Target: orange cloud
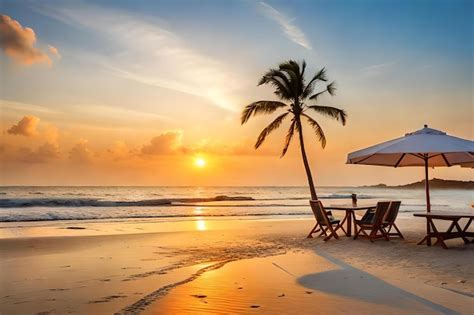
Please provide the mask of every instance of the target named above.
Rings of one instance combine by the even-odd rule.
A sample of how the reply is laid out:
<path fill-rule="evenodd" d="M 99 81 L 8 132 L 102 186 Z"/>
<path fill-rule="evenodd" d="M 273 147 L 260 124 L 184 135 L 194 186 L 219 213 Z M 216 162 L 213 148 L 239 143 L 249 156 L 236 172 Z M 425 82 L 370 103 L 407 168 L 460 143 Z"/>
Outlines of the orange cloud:
<path fill-rule="evenodd" d="M 48 49 L 50 53 L 57 57 L 59 59 L 61 59 L 62 56 L 60 54 L 57 48 L 51 45 L 48 45 Z"/>
<path fill-rule="evenodd" d="M 185 150 L 182 146 L 182 131 L 170 131 L 155 137 L 151 140 L 149 144 L 143 146 L 140 153 L 147 155 L 160 155 L 173 154 Z"/>
<path fill-rule="evenodd" d="M 6 15 L 0 15 L 0 46 L 6 55 L 10 57 L 18 63 L 25 65 L 31 65 L 37 63 L 45 63 L 52 64 L 52 62 L 48 55 L 35 47 L 36 41 L 36 35 L 32 28 L 24 27 L 17 21 Z"/>
<path fill-rule="evenodd" d="M 84 163 L 88 163 L 92 161 L 94 155 L 93 151 L 89 148 L 88 141 L 86 140 L 81 139 L 71 150 L 69 153 L 69 159 L 73 161 L 74 162 L 84 164 Z"/>
<path fill-rule="evenodd" d="M 22 162 L 31 163 L 44 163 L 56 159 L 60 158 L 60 153 L 58 145 L 50 142 L 46 142 L 35 150 L 33 150 L 24 147 L 19 149 L 18 154 L 18 160 Z"/>
<path fill-rule="evenodd" d="M 14 135 L 22 135 L 28 137 L 34 136 L 38 134 L 37 127 L 40 120 L 38 117 L 27 115 L 22 118 L 19 122 L 11 127 L 7 130 L 8 133 Z"/>
<path fill-rule="evenodd" d="M 106 152 L 114 161 L 125 160 L 129 159 L 137 153 L 135 148 L 130 148 L 122 141 L 116 141 L 114 145 L 110 148 L 106 150 Z"/>
<path fill-rule="evenodd" d="M 244 139 L 233 144 L 211 141 L 205 139 L 192 145 L 182 145 L 183 132 L 179 131 L 169 131 L 151 139 L 150 143 L 142 146 L 140 152 L 142 156 L 150 155 L 149 156 L 184 154 L 186 155 L 202 153 L 206 153 L 214 155 L 229 156 L 279 156 L 281 150 L 270 147 L 261 148 L 258 150 L 254 150 L 254 141 L 249 139 Z M 113 153 L 110 149 L 108 153 Z M 123 159 L 125 154 L 121 154 Z"/>

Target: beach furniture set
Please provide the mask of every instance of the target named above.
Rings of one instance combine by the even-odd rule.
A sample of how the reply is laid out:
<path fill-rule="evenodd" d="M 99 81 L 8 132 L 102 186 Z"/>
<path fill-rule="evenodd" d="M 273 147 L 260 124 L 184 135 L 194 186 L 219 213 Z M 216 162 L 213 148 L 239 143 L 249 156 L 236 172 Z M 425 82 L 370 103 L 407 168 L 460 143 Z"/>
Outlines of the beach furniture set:
<path fill-rule="evenodd" d="M 376 206 L 357 206 L 357 204 L 326 207 L 325 209 L 320 200 L 310 200 L 310 205 L 316 220 L 316 224 L 310 232 L 307 237 L 312 238 L 314 233 L 320 232 L 319 236 L 325 236 L 324 241 L 328 241 L 332 238 L 339 239 L 337 232 L 340 228 L 344 232 L 346 236 L 352 237 L 352 225 L 354 225 L 355 234 L 354 235 L 354 240 L 361 237 L 369 239 L 372 243 L 375 239 L 382 238 L 388 241 L 392 237 L 399 237 L 405 239 L 395 223 L 401 203 L 400 201 L 384 201 L 378 202 Z M 345 211 L 345 215 L 342 221 L 334 218 L 331 211 Z M 365 214 L 359 219 L 354 215 L 357 210 L 366 210 Z"/>
<path fill-rule="evenodd" d="M 474 236 L 474 232 L 469 232 L 468 229 L 474 217 L 474 212 L 460 214 L 447 212 L 441 212 L 431 213 L 431 208 L 429 182 L 429 168 L 458 166 L 470 168 L 474 168 L 474 141 L 451 136 L 442 131 L 430 128 L 425 124 L 423 129 L 408 133 L 401 137 L 362 149 L 348 154 L 347 164 L 384 166 L 393 167 L 413 167 L 420 166 L 424 167 L 426 203 L 426 213 L 415 213 L 414 216 L 426 218 L 427 235 L 417 244 L 425 243 L 431 247 L 431 239 L 436 238 L 435 244 L 447 249 L 444 239 L 462 238 L 465 243 L 473 243 L 466 238 Z M 347 211 L 343 221 L 331 224 L 331 229 L 322 230 L 326 233 L 339 229 L 341 224 L 348 223 L 345 231 L 347 236 L 351 236 L 352 221 L 355 222 L 355 238 L 366 237 L 372 241 L 377 238 L 383 238 L 387 240 L 392 236 L 403 237 L 395 222 L 401 202 L 380 202 L 374 207 L 358 207 L 354 201 L 352 206 L 342 207 L 331 207 L 326 209 L 331 211 L 338 210 Z M 439 232 L 433 220 L 440 220 L 451 221 L 449 228 L 443 232 Z M 354 211 L 366 209 L 366 213 L 360 220 L 356 219 Z M 319 208 L 316 201 L 310 201 L 312 209 L 315 214 L 322 208 L 322 204 Z M 469 219 L 464 227 L 460 227 L 460 219 Z M 308 236 L 309 238 L 317 230 L 315 226 Z"/>
<path fill-rule="evenodd" d="M 310 205 L 316 221 L 315 225 L 306 237 L 311 239 L 314 234 L 319 232 L 319 237 L 324 236 L 324 241 L 328 241 L 332 238 L 339 239 L 338 230 L 341 229 L 347 237 L 352 237 L 352 225 L 355 232 L 353 238 L 366 238 L 373 242 L 377 239 L 384 238 L 387 242 L 393 237 L 405 238 L 396 224 L 396 220 L 401 205 L 401 201 L 380 201 L 374 206 L 358 206 L 357 204 L 332 206 L 325 208 L 320 200 L 310 200 Z M 426 236 L 416 244 L 420 245 L 426 243 L 427 246 L 434 246 L 438 245 L 445 249 L 448 249 L 445 240 L 460 238 L 467 244 L 474 243 L 474 239 L 468 240 L 474 236 L 474 232 L 469 231 L 469 228 L 474 219 L 474 212 L 467 213 L 461 213 L 442 211 L 419 213 L 412 214 L 416 217 L 422 217 L 426 219 L 428 226 Z M 435 225 L 435 220 L 442 220 L 451 222 L 449 226 L 446 230 L 442 231 Z M 343 220 L 335 219 L 332 213 L 334 211 L 346 211 Z M 360 219 L 357 219 L 355 212 L 361 210 L 366 211 Z M 463 226 L 461 222 L 462 219 L 467 219 Z M 431 239 L 435 239 L 434 244 Z"/>

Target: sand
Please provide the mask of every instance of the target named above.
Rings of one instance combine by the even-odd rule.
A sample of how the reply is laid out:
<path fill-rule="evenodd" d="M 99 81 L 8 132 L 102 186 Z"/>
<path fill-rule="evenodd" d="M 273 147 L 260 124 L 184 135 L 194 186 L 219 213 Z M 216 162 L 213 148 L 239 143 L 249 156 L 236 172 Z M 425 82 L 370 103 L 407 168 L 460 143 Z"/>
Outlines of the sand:
<path fill-rule="evenodd" d="M 407 240 L 378 241 L 374 243 L 345 237 L 325 243 L 320 239 L 306 239 L 305 236 L 314 223 L 312 218 L 260 218 L 206 219 L 177 221 L 163 220 L 145 220 L 102 222 L 82 221 L 72 222 L 0 224 L 0 314 L 54 314 L 77 313 L 85 314 L 136 313 L 155 314 L 244 313 L 287 314 L 341 313 L 362 314 L 384 312 L 388 314 L 472 314 L 474 310 L 474 273 L 472 269 L 474 248 L 457 240 L 448 241 L 449 250 L 415 245 L 424 232 L 424 220 L 405 216 L 397 221 Z"/>

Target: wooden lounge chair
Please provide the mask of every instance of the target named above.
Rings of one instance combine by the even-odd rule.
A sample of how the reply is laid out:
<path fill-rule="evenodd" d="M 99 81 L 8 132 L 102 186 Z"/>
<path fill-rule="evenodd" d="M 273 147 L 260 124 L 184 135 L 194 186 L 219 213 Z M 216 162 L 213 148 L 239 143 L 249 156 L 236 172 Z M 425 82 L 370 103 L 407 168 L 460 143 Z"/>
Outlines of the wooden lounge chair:
<path fill-rule="evenodd" d="M 389 241 L 389 239 L 382 227 L 383 221 L 390 205 L 389 201 L 383 202 L 378 202 L 374 213 L 370 220 L 355 220 L 356 233 L 355 234 L 354 239 L 356 239 L 360 236 L 367 238 L 372 242 L 376 239 L 381 238 L 385 238 L 385 240 Z"/>
<path fill-rule="evenodd" d="M 367 210 L 364 214 L 360 220 L 361 221 L 367 222 L 371 222 L 375 213 L 375 209 L 371 208 L 372 209 L 367 209 Z"/>
<path fill-rule="evenodd" d="M 326 211 L 322 205 L 321 201 L 317 200 L 310 200 L 310 205 L 316 220 L 316 224 L 310 232 L 306 238 L 313 238 L 312 234 L 321 231 L 320 236 L 325 235 L 324 241 L 328 241 L 332 237 L 339 239 L 339 237 L 336 232 L 340 227 L 340 220 L 336 220 L 332 217 L 331 213 Z"/>
<path fill-rule="evenodd" d="M 399 237 L 404 240 L 404 238 L 402 234 L 398 228 L 395 223 L 400 207 L 401 203 L 401 201 L 391 201 L 390 204 L 389 208 L 385 217 L 382 224 L 382 227 L 384 231 L 389 238 L 392 236 L 395 237 Z M 390 233 L 390 232 L 393 227 L 397 231 Z"/>

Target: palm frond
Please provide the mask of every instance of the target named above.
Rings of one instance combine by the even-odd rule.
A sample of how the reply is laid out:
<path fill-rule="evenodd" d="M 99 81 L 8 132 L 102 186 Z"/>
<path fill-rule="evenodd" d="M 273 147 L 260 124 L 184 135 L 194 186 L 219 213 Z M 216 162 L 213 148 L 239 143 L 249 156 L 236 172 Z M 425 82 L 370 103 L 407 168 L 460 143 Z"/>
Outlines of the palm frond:
<path fill-rule="evenodd" d="M 321 127 L 316 120 L 315 120 L 311 117 L 305 114 L 302 114 L 302 116 L 304 116 L 307 118 L 308 122 L 313 129 L 316 135 L 321 143 L 322 148 L 325 148 L 326 144 L 326 139 L 323 131 Z"/>
<path fill-rule="evenodd" d="M 290 59 L 290 60 L 283 62 L 279 64 L 279 69 L 282 70 L 290 70 L 299 75 L 300 73 L 300 68 L 299 64 L 295 61 Z"/>
<path fill-rule="evenodd" d="M 322 81 L 326 82 L 327 81 L 326 70 L 324 66 L 320 71 L 316 73 L 306 86 L 302 94 L 302 97 L 305 98 L 309 96 L 314 90 L 314 87 L 317 82 Z"/>
<path fill-rule="evenodd" d="M 245 124 L 250 118 L 253 114 L 253 116 L 260 114 L 269 114 L 275 112 L 277 109 L 288 106 L 285 103 L 277 101 L 268 101 L 263 100 L 255 102 L 254 102 L 246 106 L 243 111 L 241 115 L 241 124 Z"/>
<path fill-rule="evenodd" d="M 292 123 L 291 123 L 290 127 L 286 136 L 284 148 L 283 147 L 282 153 L 280 157 L 281 158 L 285 155 L 288 149 L 291 142 L 292 138 L 294 134 L 295 128 L 296 123 L 294 119 L 292 119 Z"/>
<path fill-rule="evenodd" d="M 336 88 L 335 86 L 335 82 L 332 82 L 328 85 L 327 85 L 326 89 L 320 92 L 314 94 L 309 97 L 310 100 L 314 100 L 317 101 L 319 97 L 325 93 L 329 93 L 332 97 L 333 95 L 334 97 Z"/>
<path fill-rule="evenodd" d="M 274 92 L 283 99 L 289 99 L 293 96 L 291 83 L 287 77 L 284 73 L 276 69 L 271 69 L 259 80 L 258 86 L 265 84 L 270 84 L 275 87 L 276 91 Z"/>
<path fill-rule="evenodd" d="M 287 75 L 291 87 L 293 92 L 296 97 L 300 95 L 302 91 L 302 86 L 300 78 L 300 68 L 297 62 L 293 61 L 294 60 L 290 60 L 288 61 L 280 64 L 279 66 L 279 70 Z"/>
<path fill-rule="evenodd" d="M 279 116 L 265 128 L 262 131 L 259 136 L 255 145 L 255 149 L 257 149 L 264 141 L 267 136 L 273 131 L 278 128 L 289 113 L 290 112 L 287 112 Z"/>
<path fill-rule="evenodd" d="M 344 110 L 335 107 L 327 106 L 313 105 L 307 107 L 325 116 L 336 120 L 341 122 L 343 126 L 344 125 L 346 124 L 347 116 L 346 112 Z"/>
<path fill-rule="evenodd" d="M 304 77 L 307 64 L 306 64 L 305 60 L 303 60 L 301 66 L 301 68 L 300 77 L 303 83 L 303 87 L 304 85 L 305 78 Z"/>
<path fill-rule="evenodd" d="M 328 85 L 327 85 L 326 89 L 331 96 L 334 96 L 335 94 L 336 88 L 334 80 L 333 82 L 332 82 Z"/>

